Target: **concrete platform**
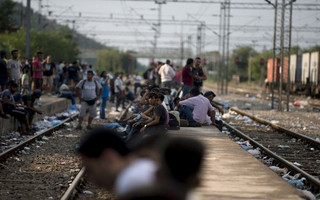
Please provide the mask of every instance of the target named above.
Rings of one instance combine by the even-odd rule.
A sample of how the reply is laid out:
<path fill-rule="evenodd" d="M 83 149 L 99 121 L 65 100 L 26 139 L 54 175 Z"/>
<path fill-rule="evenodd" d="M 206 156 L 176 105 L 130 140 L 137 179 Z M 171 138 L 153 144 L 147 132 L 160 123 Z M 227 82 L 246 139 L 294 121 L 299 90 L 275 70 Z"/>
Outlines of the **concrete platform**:
<path fill-rule="evenodd" d="M 43 115 L 35 114 L 34 121 L 38 121 L 40 119 L 45 116 L 51 116 L 57 113 L 65 111 L 67 108 L 71 106 L 71 101 L 64 98 L 59 98 L 55 96 L 50 96 L 42 95 L 40 99 L 42 106 L 37 108 L 39 108 L 43 111 Z M 12 116 L 11 118 L 7 120 L 0 118 L 0 136 L 17 129 L 18 125 L 18 122 Z"/>
<path fill-rule="evenodd" d="M 217 199 L 221 200 L 234 199 L 278 199 L 288 200 L 303 199 L 300 193 L 293 187 L 283 180 L 266 166 L 260 162 L 214 127 L 209 127 L 191 128 L 181 127 L 180 131 L 169 131 L 169 133 L 173 135 L 190 137 L 198 139 L 206 145 L 207 154 L 205 160 L 203 171 L 203 177 L 202 186 L 196 191 L 205 199 Z"/>

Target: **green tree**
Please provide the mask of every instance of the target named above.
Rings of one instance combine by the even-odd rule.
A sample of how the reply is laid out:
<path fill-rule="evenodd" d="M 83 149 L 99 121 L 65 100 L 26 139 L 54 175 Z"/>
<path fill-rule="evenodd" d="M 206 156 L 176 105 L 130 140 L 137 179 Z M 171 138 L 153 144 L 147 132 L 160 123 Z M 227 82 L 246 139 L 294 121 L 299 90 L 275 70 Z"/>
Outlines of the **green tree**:
<path fill-rule="evenodd" d="M 238 75 L 240 76 L 240 80 L 244 80 L 248 78 L 248 71 L 249 61 L 249 57 L 253 57 L 257 55 L 257 53 L 252 47 L 248 46 L 240 46 L 235 49 L 234 49 L 231 57 L 230 58 L 230 71 L 229 75 L 231 76 L 234 74 Z M 235 59 L 237 58 L 239 59 L 239 63 L 237 64 L 235 63 Z"/>
<path fill-rule="evenodd" d="M 30 49 L 31 55 L 35 55 L 37 51 L 43 51 L 47 55 L 51 55 L 54 61 L 64 60 L 69 61 L 75 60 L 79 52 L 73 39 L 66 35 L 65 30 L 61 30 L 53 31 L 45 33 L 36 31 L 32 29 L 30 35 L 31 35 L 30 40 Z M 5 50 L 9 52 L 14 49 L 19 50 L 20 57 L 25 57 L 25 34 L 26 34 L 24 29 L 20 29 L 20 30 L 14 33 L 10 33 L 6 32 L 0 35 L 0 46 Z"/>
<path fill-rule="evenodd" d="M 0 31 L 1 33 L 7 31 L 11 31 L 13 24 L 14 26 L 14 21 L 12 17 L 15 11 L 14 12 L 14 8 L 16 4 L 16 3 L 11 0 L 2 0 L 0 4 Z"/>
<path fill-rule="evenodd" d="M 115 48 L 111 48 L 109 49 L 103 50 L 99 50 L 97 56 L 97 70 L 101 72 L 101 71 L 105 71 L 113 73 L 119 72 L 123 72 L 127 74 L 132 74 L 134 71 L 136 64 L 137 63 L 135 58 L 131 56 L 131 52 L 122 52 L 119 50 Z"/>

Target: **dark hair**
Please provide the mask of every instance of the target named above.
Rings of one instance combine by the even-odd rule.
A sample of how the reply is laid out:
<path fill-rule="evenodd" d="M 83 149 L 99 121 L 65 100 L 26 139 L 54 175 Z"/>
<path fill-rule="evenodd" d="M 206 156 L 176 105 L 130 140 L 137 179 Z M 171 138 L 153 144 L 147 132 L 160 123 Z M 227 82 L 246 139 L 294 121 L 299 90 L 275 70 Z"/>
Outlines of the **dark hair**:
<path fill-rule="evenodd" d="M 104 75 L 102 74 L 106 72 L 107 71 L 102 71 L 100 74 L 100 78 L 101 77 Z"/>
<path fill-rule="evenodd" d="M 140 96 L 143 97 L 146 92 L 146 90 L 143 90 L 140 92 Z"/>
<path fill-rule="evenodd" d="M 189 65 L 193 63 L 194 61 L 192 58 L 188 58 L 186 64 Z"/>
<path fill-rule="evenodd" d="M 204 93 L 204 96 L 207 97 L 211 95 L 213 95 L 214 98 L 216 96 L 214 92 L 212 91 L 208 91 Z"/>
<path fill-rule="evenodd" d="M 200 91 L 198 87 L 194 87 L 190 90 L 190 94 L 193 96 L 198 96 L 200 93 Z"/>
<path fill-rule="evenodd" d="M 78 63 L 77 61 L 73 61 L 72 64 L 74 65 Z"/>
<path fill-rule="evenodd" d="M 194 58 L 200 60 L 202 59 L 199 57 Z"/>
<path fill-rule="evenodd" d="M 33 93 L 34 96 L 40 97 L 41 95 L 41 90 L 39 89 L 35 89 Z"/>
<path fill-rule="evenodd" d="M 160 92 L 160 88 L 156 87 L 152 89 L 151 92 L 158 93 Z"/>
<path fill-rule="evenodd" d="M 29 71 L 29 69 L 28 68 L 24 68 L 23 71 L 23 73 L 28 73 Z"/>
<path fill-rule="evenodd" d="M 18 87 L 18 84 L 14 82 L 13 82 L 8 86 L 13 87 Z"/>
<path fill-rule="evenodd" d="M 173 101 L 173 102 L 176 106 L 179 100 L 180 102 L 180 98 L 178 97 L 176 97 Z"/>
<path fill-rule="evenodd" d="M 95 73 L 91 70 L 89 70 L 88 69 L 87 74 L 90 73 L 93 75 Z"/>
<path fill-rule="evenodd" d="M 184 138 L 173 138 L 169 143 L 164 152 L 164 158 L 165 164 L 169 174 L 176 180 L 179 182 L 184 183 L 191 177 L 195 175 L 200 171 L 204 156 L 205 151 L 205 147 L 200 141 L 190 138 Z"/>
<path fill-rule="evenodd" d="M 88 137 L 83 141 L 78 150 L 79 153 L 85 156 L 92 158 L 96 158 L 100 157 L 100 156 L 105 149 L 111 149 L 117 152 L 121 155 L 124 156 L 128 154 L 128 149 L 125 143 L 120 137 L 117 133 L 112 130 L 108 129 L 100 128 L 92 131 L 88 133 Z"/>
<path fill-rule="evenodd" d="M 44 53 L 40 51 L 39 51 L 35 54 L 39 55 Z"/>
<path fill-rule="evenodd" d="M 171 63 L 169 59 L 167 61 L 166 59 L 166 64 L 170 65 L 169 64 Z"/>
<path fill-rule="evenodd" d="M 158 94 L 154 92 L 150 92 L 148 95 L 148 98 L 158 98 Z"/>
<path fill-rule="evenodd" d="M 1 58 L 4 58 L 6 55 L 7 54 L 5 50 L 1 50 L 0 53 Z"/>
<path fill-rule="evenodd" d="M 19 51 L 15 49 L 16 50 L 12 50 L 11 52 L 11 56 L 12 55 L 17 52 Z"/>
<path fill-rule="evenodd" d="M 158 98 L 159 98 L 162 103 L 165 97 L 163 93 L 158 93 Z"/>
<path fill-rule="evenodd" d="M 6 85 L 9 87 L 12 85 L 10 84 L 16 83 L 12 80 L 10 81 L 8 81 Z"/>

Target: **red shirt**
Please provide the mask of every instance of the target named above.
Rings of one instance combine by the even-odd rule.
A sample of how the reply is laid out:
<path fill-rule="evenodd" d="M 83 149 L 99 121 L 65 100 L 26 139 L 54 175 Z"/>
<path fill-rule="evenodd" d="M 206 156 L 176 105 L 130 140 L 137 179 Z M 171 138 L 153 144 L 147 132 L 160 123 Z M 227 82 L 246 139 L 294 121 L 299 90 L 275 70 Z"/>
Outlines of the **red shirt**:
<path fill-rule="evenodd" d="M 181 82 L 182 74 L 182 70 L 178 70 L 180 71 L 176 71 L 175 80 L 175 82 L 180 83 Z"/>
<path fill-rule="evenodd" d="M 43 77 L 43 71 L 37 71 L 33 70 L 33 78 L 38 78 L 42 79 Z M 42 63 L 39 61 L 37 60 L 33 62 L 34 69 L 42 69 L 43 67 Z"/>
<path fill-rule="evenodd" d="M 192 72 L 192 67 L 190 66 L 184 66 L 182 70 L 182 81 L 185 85 L 192 86 L 193 86 L 193 77 L 191 76 Z"/>

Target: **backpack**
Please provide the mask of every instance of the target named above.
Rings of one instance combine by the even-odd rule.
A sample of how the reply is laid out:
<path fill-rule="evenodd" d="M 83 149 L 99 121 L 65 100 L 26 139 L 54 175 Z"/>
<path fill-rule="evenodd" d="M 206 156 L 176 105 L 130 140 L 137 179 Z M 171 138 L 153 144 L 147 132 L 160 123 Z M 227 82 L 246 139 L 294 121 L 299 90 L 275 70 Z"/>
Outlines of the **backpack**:
<path fill-rule="evenodd" d="M 180 128 L 179 123 L 177 119 L 173 114 L 169 113 L 169 130 L 179 130 Z"/>
<path fill-rule="evenodd" d="M 96 95 L 98 95 L 98 88 L 97 81 L 95 80 L 93 80 L 95 84 L 95 87 Z M 81 87 L 81 90 L 83 90 L 86 80 L 87 81 L 85 78 Z"/>

